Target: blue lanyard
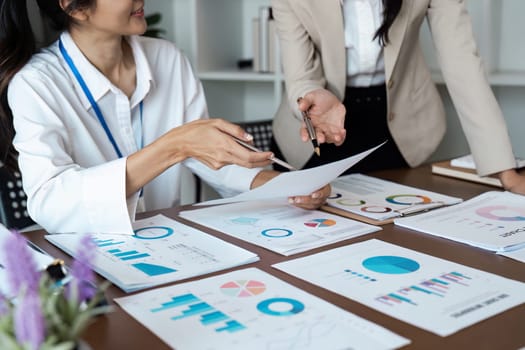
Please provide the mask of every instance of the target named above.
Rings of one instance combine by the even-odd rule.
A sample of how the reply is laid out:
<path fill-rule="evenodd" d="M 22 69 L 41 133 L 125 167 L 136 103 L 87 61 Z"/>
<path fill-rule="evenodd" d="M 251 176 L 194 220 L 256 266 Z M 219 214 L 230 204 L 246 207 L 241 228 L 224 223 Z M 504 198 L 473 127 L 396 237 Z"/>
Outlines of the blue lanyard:
<path fill-rule="evenodd" d="M 63 44 L 61 39 L 59 39 L 59 47 L 63 57 L 73 73 L 89 101 L 99 121 L 105 132 L 115 151 L 119 158 L 122 158 L 123 156 L 112 134 L 98 105 L 88 87 L 74 63 L 72 59 L 69 55 Z M 142 125 L 143 102 L 141 101 L 139 106 L 140 110 L 140 124 Z M 143 148 L 143 141 L 141 137 L 141 143 L 138 147 Z"/>

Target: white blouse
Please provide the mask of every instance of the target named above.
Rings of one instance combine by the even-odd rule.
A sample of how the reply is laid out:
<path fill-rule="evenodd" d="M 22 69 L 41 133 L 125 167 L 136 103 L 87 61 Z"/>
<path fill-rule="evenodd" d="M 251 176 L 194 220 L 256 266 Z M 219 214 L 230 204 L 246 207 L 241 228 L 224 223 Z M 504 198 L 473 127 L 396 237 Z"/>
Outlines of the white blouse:
<path fill-rule="evenodd" d="M 357 87 L 366 87 L 385 83 L 385 69 L 383 55 L 383 50 L 378 38 L 373 40 L 374 35 L 382 22 L 383 5 L 381 0 L 341 0 L 343 7 L 344 26 L 345 38 L 345 44 L 347 55 L 347 85 Z"/>
<path fill-rule="evenodd" d="M 135 91 L 130 99 L 89 62 L 66 32 L 60 36 L 64 46 L 99 106 L 115 140 L 123 155 L 120 159 L 96 116 L 87 98 L 61 53 L 57 42 L 32 57 L 30 61 L 13 79 L 8 90 L 8 101 L 13 113 L 16 134 L 14 144 L 19 153 L 19 163 L 28 200 L 27 207 L 32 218 L 49 232 L 86 232 L 131 233 L 133 221 L 139 200 L 139 193 L 126 199 L 126 157 L 139 149 L 140 143 L 149 144 L 171 129 L 191 121 L 208 117 L 204 93 L 200 83 L 193 73 L 189 62 L 173 44 L 163 40 L 132 36 L 127 39 L 132 49 L 136 65 L 137 82 Z M 189 159 L 182 164 L 176 164 L 145 186 L 142 200 L 146 211 L 176 206 L 180 200 L 181 167 L 185 165 L 226 196 L 248 190 L 254 177 L 262 169 L 247 169 L 236 166 L 227 166 L 216 172 L 195 159 Z M 139 107 L 141 100 L 143 104 L 142 123 Z"/>

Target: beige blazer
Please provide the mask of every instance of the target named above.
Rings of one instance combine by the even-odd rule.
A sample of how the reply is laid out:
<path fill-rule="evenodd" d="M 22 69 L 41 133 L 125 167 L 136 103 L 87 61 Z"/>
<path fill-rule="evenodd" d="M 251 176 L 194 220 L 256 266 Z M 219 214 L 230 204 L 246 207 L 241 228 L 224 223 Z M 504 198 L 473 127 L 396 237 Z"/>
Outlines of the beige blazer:
<path fill-rule="evenodd" d="M 441 100 L 423 56 L 419 43 L 420 28 L 425 17 L 429 24 L 443 75 L 461 122 L 463 129 L 481 175 L 489 174 L 516 167 L 511 144 L 504 118 L 488 82 L 473 36 L 470 19 L 463 0 L 404 0 L 399 14 L 389 31 L 390 42 L 384 49 L 388 112 L 387 116 L 389 129 L 396 143 L 409 165 L 416 166 L 425 161 L 435 150 L 441 141 L 446 129 L 445 113 Z M 303 143 L 299 136 L 301 121 L 297 108 L 297 98 L 315 89 L 327 88 L 343 101 L 346 82 L 346 63 L 342 9 L 340 0 L 272 0 L 271 3 L 278 30 L 288 99 L 284 98 L 274 119 L 274 134 L 277 142 L 287 160 L 296 167 L 302 167 L 314 152 L 309 143 Z M 352 130 L 347 130 L 347 137 L 352 137 Z"/>

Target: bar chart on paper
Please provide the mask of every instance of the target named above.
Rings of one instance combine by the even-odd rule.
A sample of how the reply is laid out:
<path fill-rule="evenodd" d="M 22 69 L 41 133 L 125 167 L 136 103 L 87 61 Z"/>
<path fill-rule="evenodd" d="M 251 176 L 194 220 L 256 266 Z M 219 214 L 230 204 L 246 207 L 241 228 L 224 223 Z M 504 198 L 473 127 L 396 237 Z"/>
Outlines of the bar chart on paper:
<path fill-rule="evenodd" d="M 257 255 L 223 241 L 163 216 L 159 215 L 154 217 L 134 222 L 134 236 L 125 235 L 93 234 L 92 238 L 97 247 L 94 266 L 96 271 L 126 291 L 131 291 L 149 287 L 251 262 L 258 260 Z M 70 254 L 74 252 L 80 239 L 80 235 L 71 234 L 47 235 L 49 241 Z"/>
<path fill-rule="evenodd" d="M 158 289 L 115 300 L 121 307 L 173 348 L 185 350 L 189 349 L 226 350 L 245 349 L 257 350 L 268 349 L 394 349 L 406 345 L 409 341 L 373 323 L 352 314 L 286 283 L 258 269 L 250 268 L 183 284 Z"/>
<path fill-rule="evenodd" d="M 444 260 L 378 240 L 372 239 L 301 258 L 273 265 L 275 268 L 349 298 L 394 317 L 442 336 L 446 336 L 466 327 L 510 308 L 525 302 L 525 284 Z"/>

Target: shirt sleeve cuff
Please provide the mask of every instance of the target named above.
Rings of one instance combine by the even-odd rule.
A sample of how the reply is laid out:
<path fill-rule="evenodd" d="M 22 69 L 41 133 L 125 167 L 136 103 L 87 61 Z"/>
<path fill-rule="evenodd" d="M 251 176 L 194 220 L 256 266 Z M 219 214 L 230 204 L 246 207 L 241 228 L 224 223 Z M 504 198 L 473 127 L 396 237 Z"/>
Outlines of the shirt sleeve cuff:
<path fill-rule="evenodd" d="M 83 178 L 83 197 L 86 204 L 88 220 L 94 232 L 109 233 L 133 234 L 133 229 L 131 223 L 134 217 L 138 198 L 138 196 L 132 196 L 130 200 L 127 200 L 126 195 L 125 181 L 126 177 L 126 157 L 87 169 L 86 168 Z"/>

